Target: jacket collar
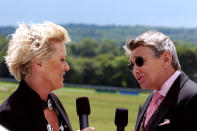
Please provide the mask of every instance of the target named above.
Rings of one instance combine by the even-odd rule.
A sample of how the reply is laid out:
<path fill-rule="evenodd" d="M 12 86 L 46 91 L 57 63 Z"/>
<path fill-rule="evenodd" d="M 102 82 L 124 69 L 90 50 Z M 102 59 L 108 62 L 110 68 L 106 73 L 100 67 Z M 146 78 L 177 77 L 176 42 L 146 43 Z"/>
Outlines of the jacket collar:
<path fill-rule="evenodd" d="M 142 122 L 144 118 L 145 113 L 151 100 L 153 96 L 153 92 L 147 99 L 144 105 L 139 107 L 139 112 L 138 113 L 139 115 L 136 122 L 135 130 L 138 131 Z"/>
<path fill-rule="evenodd" d="M 159 111 L 158 111 L 154 113 L 152 119 L 153 117 L 152 121 L 150 121 L 149 125 L 146 125 L 150 128 L 148 129 L 155 130 L 153 129 L 157 126 L 154 125 L 158 125 L 162 120 L 167 111 L 174 108 L 174 105 L 175 107 L 178 100 L 178 95 L 185 82 L 188 80 L 188 76 L 185 73 L 181 72 L 181 73 L 177 79 L 176 79 L 171 88 L 167 94 L 163 101 L 158 108 Z"/>
<path fill-rule="evenodd" d="M 43 127 L 44 128 L 38 127 L 41 129 L 45 129 L 48 122 L 46 120 L 44 116 L 44 113 L 42 107 L 42 102 L 41 98 L 34 90 L 30 88 L 24 80 L 21 80 L 20 85 L 19 83 L 19 88 L 17 89 L 21 94 L 24 99 L 22 100 L 26 101 L 26 106 L 27 106 L 31 116 L 33 121 L 35 121 L 36 125 L 40 125 L 40 123 L 46 123 L 42 125 Z M 51 93 L 50 93 L 48 97 L 52 100 L 57 108 L 60 112 L 61 114 L 64 118 L 70 130 L 72 130 L 72 128 L 67 115 L 64 109 L 64 108 L 59 100 L 55 94 Z"/>
<path fill-rule="evenodd" d="M 69 120 L 67 115 L 66 111 L 65 111 L 63 106 L 55 94 L 51 93 L 50 95 L 49 93 L 49 96 L 54 103 L 57 108 L 63 117 L 66 122 L 67 125 L 70 130 L 72 131 L 72 128 Z"/>
<path fill-rule="evenodd" d="M 42 101 L 40 97 L 34 90 L 30 88 L 24 80 L 21 80 L 21 81 L 17 90 L 18 93 L 20 93 L 23 99 L 24 104 L 25 103 L 24 107 L 25 105 L 25 110 L 28 110 L 28 115 L 31 120 L 32 124 L 37 128 L 35 129 L 43 129 L 47 130 L 46 127 L 47 122 L 44 116 L 44 113 L 42 107 Z M 43 124 L 40 123 L 45 123 Z"/>
<path fill-rule="evenodd" d="M 154 130 L 155 126 L 156 125 L 162 120 L 165 114 L 165 112 L 174 106 L 178 98 L 178 94 L 184 84 L 188 79 L 188 76 L 183 72 L 181 72 L 181 73 L 178 77 L 174 82 L 172 86 L 166 95 L 166 96 L 158 108 L 159 112 L 157 112 L 154 114 L 153 114 L 156 119 L 152 119 L 152 122 L 148 123 L 148 125 L 146 126 L 150 127 L 148 128 Z M 147 99 L 142 108 L 140 105 L 138 120 L 137 118 L 135 130 L 139 130 L 141 123 L 143 119 L 145 113 L 151 100 L 153 96 L 153 92 Z"/>

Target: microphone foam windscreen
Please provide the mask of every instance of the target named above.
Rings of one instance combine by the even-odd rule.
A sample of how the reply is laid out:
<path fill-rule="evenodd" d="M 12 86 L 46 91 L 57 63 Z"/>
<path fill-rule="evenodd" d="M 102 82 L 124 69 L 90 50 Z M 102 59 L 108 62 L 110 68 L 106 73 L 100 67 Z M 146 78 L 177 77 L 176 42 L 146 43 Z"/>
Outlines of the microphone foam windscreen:
<path fill-rule="evenodd" d="M 115 125 L 121 127 L 125 127 L 128 123 L 128 109 L 124 108 L 116 108 L 115 119 Z"/>
<path fill-rule="evenodd" d="M 88 97 L 79 97 L 76 99 L 76 103 L 77 113 L 79 116 L 85 114 L 89 115 L 90 113 L 90 106 Z"/>

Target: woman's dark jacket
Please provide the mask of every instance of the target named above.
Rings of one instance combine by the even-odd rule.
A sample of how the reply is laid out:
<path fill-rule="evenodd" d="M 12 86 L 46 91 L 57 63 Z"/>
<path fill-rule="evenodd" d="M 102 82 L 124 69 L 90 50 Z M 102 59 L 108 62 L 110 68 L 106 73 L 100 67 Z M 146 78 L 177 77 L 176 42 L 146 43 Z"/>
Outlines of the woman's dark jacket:
<path fill-rule="evenodd" d="M 44 113 L 42 107 L 42 101 L 40 97 L 35 91 L 28 87 L 28 86 L 24 80 L 22 80 L 19 85 L 19 86 L 15 92 L 11 94 L 7 100 L 0 106 L 0 124 L 12 131 L 47 131 L 47 122 L 44 116 Z M 53 103 L 54 104 L 61 114 L 63 119 L 65 120 L 67 127 L 69 131 L 72 131 L 72 128 L 66 112 L 63 106 L 60 101 L 55 94 L 51 93 L 50 92 L 49 96 Z"/>

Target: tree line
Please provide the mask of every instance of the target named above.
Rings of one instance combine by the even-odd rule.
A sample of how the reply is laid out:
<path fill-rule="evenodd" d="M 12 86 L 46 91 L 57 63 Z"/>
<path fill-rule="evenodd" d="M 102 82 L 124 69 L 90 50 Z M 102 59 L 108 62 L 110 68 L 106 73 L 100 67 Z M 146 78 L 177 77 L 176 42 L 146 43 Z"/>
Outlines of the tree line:
<path fill-rule="evenodd" d="M 165 34 L 170 37 L 171 40 L 178 40 L 190 42 L 197 42 L 197 29 L 195 28 L 175 28 L 163 27 L 143 26 L 127 26 L 107 25 L 103 26 L 84 24 L 63 24 L 62 26 L 66 28 L 68 30 L 69 34 L 74 42 L 80 42 L 81 40 L 82 39 L 88 37 L 92 38 L 100 42 L 104 39 L 116 40 L 118 43 L 122 44 L 121 42 L 128 38 L 133 38 L 141 34 L 146 31 L 151 30 L 156 30 Z M 3 26 L 5 27 L 0 27 L 0 35 L 8 36 L 8 35 L 13 33 L 14 32 L 16 27 L 12 26 Z"/>
<path fill-rule="evenodd" d="M 68 83 L 87 84 L 94 85 L 117 86 L 121 86 L 131 88 L 135 87 L 139 88 L 138 84 L 129 70 L 127 66 L 128 64 L 129 57 L 126 55 L 122 45 L 120 45 L 119 41 L 107 39 L 103 39 L 101 42 L 92 38 L 84 38 L 77 42 L 72 42 L 66 45 L 67 53 L 68 55 L 66 59 L 70 67 L 70 71 L 67 72 L 65 76 L 65 82 Z M 181 41 L 174 41 L 177 49 L 178 55 L 182 69 L 185 72 L 195 81 L 195 76 L 197 72 L 197 44 Z M 0 77 L 11 77 L 5 63 L 4 57 L 6 53 L 7 47 L 9 40 L 4 36 L 0 36 Z M 124 44 L 124 41 L 120 42 Z"/>

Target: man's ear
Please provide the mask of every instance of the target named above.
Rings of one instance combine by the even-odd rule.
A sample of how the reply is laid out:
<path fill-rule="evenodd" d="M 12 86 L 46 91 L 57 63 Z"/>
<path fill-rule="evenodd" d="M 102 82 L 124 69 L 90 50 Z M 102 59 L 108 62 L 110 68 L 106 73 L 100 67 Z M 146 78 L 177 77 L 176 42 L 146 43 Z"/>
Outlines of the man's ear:
<path fill-rule="evenodd" d="M 163 58 L 164 62 L 164 64 L 167 66 L 171 65 L 172 61 L 172 55 L 170 51 L 168 50 L 166 51 L 164 51 L 163 56 L 164 60 Z"/>

